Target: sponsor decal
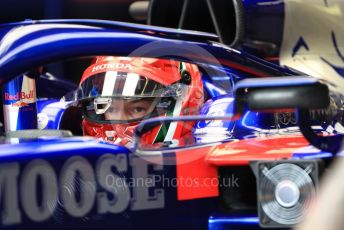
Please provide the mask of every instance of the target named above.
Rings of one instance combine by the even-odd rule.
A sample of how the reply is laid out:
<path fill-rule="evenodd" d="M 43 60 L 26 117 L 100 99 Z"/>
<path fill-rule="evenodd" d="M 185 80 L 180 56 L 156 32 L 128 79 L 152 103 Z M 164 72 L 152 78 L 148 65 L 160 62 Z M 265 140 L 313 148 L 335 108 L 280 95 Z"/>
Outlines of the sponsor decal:
<path fill-rule="evenodd" d="M 92 161 L 82 156 L 73 156 L 62 162 L 62 166 L 55 167 L 56 161 L 50 161 L 43 159 L 35 159 L 23 164 L 16 162 L 0 163 L 0 226 L 7 226 L 23 224 L 29 221 L 38 223 L 50 220 L 58 213 L 64 212 L 68 216 L 74 218 L 82 218 L 93 215 L 118 214 L 129 210 L 136 211 L 165 208 L 165 200 L 164 189 L 159 187 L 152 178 L 163 169 L 162 157 L 157 157 L 155 163 L 150 162 L 142 158 L 125 154 L 105 154 Z M 135 180 L 136 184 L 129 182 L 132 178 L 145 180 L 149 179 L 150 183 L 139 184 L 139 180 Z M 128 173 L 131 178 L 125 178 Z"/>
<path fill-rule="evenodd" d="M 34 90 L 30 90 L 28 93 L 24 92 L 17 92 L 16 94 L 12 95 L 9 93 L 5 93 L 5 100 L 15 101 L 22 100 L 27 100 L 34 99 Z"/>
<path fill-rule="evenodd" d="M 107 63 L 99 65 L 93 67 L 92 70 L 92 72 L 94 72 L 106 69 L 121 69 L 132 70 L 132 66 L 130 64 L 118 63 Z"/>
<path fill-rule="evenodd" d="M 29 104 L 25 102 L 22 101 L 18 101 L 16 102 L 12 104 L 11 103 L 12 107 L 19 107 L 19 108 L 28 106 Z"/>
<path fill-rule="evenodd" d="M 12 95 L 12 94 L 6 92 L 4 95 L 5 102 L 6 101 L 16 101 L 13 103 L 11 103 L 11 106 L 14 107 L 19 107 L 17 108 L 25 107 L 29 105 L 29 103 L 33 103 L 35 99 L 34 90 L 30 90 L 29 92 L 22 92 L 24 91 L 18 92 L 16 93 Z"/>

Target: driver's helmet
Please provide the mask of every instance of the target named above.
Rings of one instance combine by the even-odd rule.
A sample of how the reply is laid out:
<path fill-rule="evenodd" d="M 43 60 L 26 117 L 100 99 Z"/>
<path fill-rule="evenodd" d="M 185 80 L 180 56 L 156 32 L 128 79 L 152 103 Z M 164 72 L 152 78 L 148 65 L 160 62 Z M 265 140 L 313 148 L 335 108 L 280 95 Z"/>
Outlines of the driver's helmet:
<path fill-rule="evenodd" d="M 81 97 L 82 106 L 84 117 L 82 124 L 84 135 L 93 136 L 98 138 L 104 141 L 122 145 L 128 145 L 132 142 L 134 129 L 141 120 L 155 117 L 193 115 L 197 115 L 204 102 L 203 86 L 199 70 L 197 66 L 193 64 L 178 61 L 152 58 L 139 58 L 103 56 L 96 58 L 90 66 L 85 70 L 80 83 Z M 174 122 L 153 128 L 142 137 L 144 143 L 148 144 L 173 142 L 190 135 L 194 124 L 193 122 Z"/>

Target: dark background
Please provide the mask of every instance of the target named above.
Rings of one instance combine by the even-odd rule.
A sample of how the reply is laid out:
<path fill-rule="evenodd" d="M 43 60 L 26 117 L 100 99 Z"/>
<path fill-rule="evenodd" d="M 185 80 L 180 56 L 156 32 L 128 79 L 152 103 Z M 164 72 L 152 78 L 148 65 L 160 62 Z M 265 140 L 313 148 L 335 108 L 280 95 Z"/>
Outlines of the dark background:
<path fill-rule="evenodd" d="M 129 8 L 131 4 L 138 0 L 0 0 L 0 23 L 15 22 L 21 21 L 29 19 L 35 20 L 46 19 L 98 19 L 120 21 L 126 22 L 146 24 L 147 20 L 136 20 L 130 15 Z M 161 26 L 197 30 L 215 33 L 210 13 L 205 0 L 190 0 L 189 9 L 185 15 L 185 20 L 181 25 L 179 22 L 184 0 L 156 0 L 156 6 L 152 17 L 151 24 Z M 77 84 L 81 77 L 83 70 L 90 64 L 90 60 L 85 60 L 75 61 L 67 61 L 63 63 L 56 63 L 46 66 L 45 70 L 51 73 L 58 78 L 64 78 Z M 221 3 L 228 0 L 216 0 Z M 226 24 L 231 20 L 226 20 Z"/>
<path fill-rule="evenodd" d="M 0 23 L 14 22 L 21 21 L 28 19 L 36 20 L 47 19 L 98 19 L 122 21 L 136 23 L 146 23 L 146 20 L 139 21 L 134 19 L 130 16 L 129 9 L 130 5 L 136 0 L 0 0 Z M 76 60 L 63 63 L 46 66 L 46 70 L 59 78 L 64 78 L 72 81 L 77 84 L 80 79 L 82 71 L 90 64 L 90 60 L 77 61 Z"/>
<path fill-rule="evenodd" d="M 0 0 L 0 23 L 20 21 L 27 19 L 31 19 L 35 20 L 40 19 L 75 18 L 96 19 L 114 20 L 141 23 L 146 23 L 143 21 L 135 21 L 130 15 L 128 10 L 130 5 L 135 0 Z"/>

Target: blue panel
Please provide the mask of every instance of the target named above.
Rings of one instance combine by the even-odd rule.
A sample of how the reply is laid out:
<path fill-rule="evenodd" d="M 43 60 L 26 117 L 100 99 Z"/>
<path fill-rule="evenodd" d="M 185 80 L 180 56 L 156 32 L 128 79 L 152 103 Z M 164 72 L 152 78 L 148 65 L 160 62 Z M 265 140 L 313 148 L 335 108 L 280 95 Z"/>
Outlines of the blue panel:
<path fill-rule="evenodd" d="M 74 229 L 78 228 L 97 229 L 109 229 L 115 227 L 119 229 L 128 229 L 149 228 L 153 226 L 157 229 L 171 229 L 182 228 L 206 229 L 208 225 L 208 218 L 212 210 L 218 210 L 219 198 L 207 198 L 181 201 L 177 200 L 176 164 L 174 153 L 168 153 L 163 156 L 158 155 L 141 157 L 133 154 L 125 148 L 111 144 L 99 143 L 93 139 L 79 137 L 75 138 L 46 139 L 27 141 L 16 144 L 6 144 L 0 145 L 0 174 L 5 180 L 0 180 L 2 191 L 0 209 L 2 213 L 7 208 L 2 204 L 14 205 L 20 216 L 19 220 L 14 218 L 11 223 L 6 222 L 3 216 L 0 216 L 0 227 L 10 227 L 18 229 Z M 35 219 L 40 213 L 29 211 L 38 206 L 36 201 L 48 199 L 49 207 L 42 205 L 40 210 L 45 210 L 48 214 L 42 219 Z M 66 203 L 66 199 L 76 200 L 79 205 L 73 208 Z M 81 206 L 86 203 L 90 205 L 86 212 L 82 212 Z M 14 198 L 9 198 L 8 191 L 15 194 Z M 79 199 L 86 194 L 89 195 L 87 199 Z M 112 207 L 111 210 L 104 211 L 104 207 Z M 124 202 L 122 207 L 119 207 L 118 201 Z M 160 161 L 162 165 L 154 164 Z M 69 182 L 70 177 L 74 178 Z M 11 182 L 5 178 L 10 178 Z"/>
<path fill-rule="evenodd" d="M 235 87 L 236 90 L 240 88 L 243 89 L 243 88 L 252 87 L 278 87 L 289 86 L 312 85 L 318 82 L 316 78 L 309 77 L 305 76 L 307 77 L 292 77 L 274 78 L 254 79 L 246 79 L 238 83 Z"/>
<path fill-rule="evenodd" d="M 208 221 L 208 229 L 211 230 L 221 230 L 225 229 L 242 230 L 260 229 L 259 224 L 259 218 L 255 216 L 233 216 L 229 215 L 227 216 L 221 215 L 223 216 L 211 216 Z"/>
<path fill-rule="evenodd" d="M 5 82 L 24 71 L 33 67 L 67 58 L 95 55 L 121 55 L 125 56 L 130 55 L 136 56 L 159 57 L 157 56 L 171 57 L 186 61 L 191 61 L 198 63 L 231 66 L 235 68 L 239 65 L 241 70 L 246 71 L 252 75 L 263 76 L 279 76 L 288 74 L 290 71 L 273 64 L 266 62 L 247 54 L 243 54 L 227 47 L 205 42 L 199 42 L 191 40 L 179 40 L 170 38 L 153 36 L 141 31 L 141 33 L 100 27 L 99 22 L 95 22 L 94 26 L 67 24 L 56 25 L 42 24 L 32 25 L 26 34 L 12 34 L 12 38 L 3 41 L 3 45 L 0 51 L 0 74 Z M 104 26 L 108 24 L 104 22 Z"/>
<path fill-rule="evenodd" d="M 203 39 L 204 40 L 211 40 L 218 41 L 218 36 L 214 34 L 204 32 L 187 30 L 182 30 L 155 26 L 138 24 L 124 22 L 114 21 L 99 20 L 87 19 L 86 20 L 82 19 L 56 19 L 54 20 L 27 20 L 23 22 L 12 23 L 8 23 L 0 25 L 0 26 L 4 28 L 13 27 L 24 25 L 41 24 L 45 24 L 54 23 L 59 24 L 63 23 L 67 24 L 71 24 L 88 25 L 98 27 L 105 27 L 115 29 L 121 29 L 136 32 L 140 32 L 145 31 L 158 36 L 167 36 L 179 37 L 179 39 L 188 39 L 186 38 L 199 40 Z"/>
<path fill-rule="evenodd" d="M 90 153 L 94 154 L 107 152 L 112 153 L 129 153 L 129 150 L 127 148 L 111 144 L 101 143 L 92 138 L 84 137 L 73 137 L 71 138 L 45 138 L 34 140 L 28 140 L 22 139 L 18 140 L 14 139 L 12 140 L 10 139 L 6 140 L 9 144 L 4 144 L 0 145 L 0 161 L 16 160 L 20 160 L 24 158 L 31 158 L 40 157 L 48 158 L 54 156 L 68 156 L 76 154 L 86 155 Z M 10 144 L 11 143 L 15 143 L 17 142 L 21 144 Z"/>
<path fill-rule="evenodd" d="M 36 80 L 36 90 L 37 98 L 59 99 L 66 95 L 68 93 L 76 89 L 78 85 L 60 76 L 55 76 L 49 73 L 45 73 L 45 74 L 39 76 Z M 49 66 L 49 71 L 51 66 Z"/>
<path fill-rule="evenodd" d="M 323 159 L 332 158 L 334 154 L 326 152 L 322 152 L 322 151 L 315 148 L 311 146 L 307 148 L 309 149 L 304 148 L 303 151 L 293 153 L 292 158 L 295 159 Z M 340 155 L 339 153 L 338 155 Z"/>
<path fill-rule="evenodd" d="M 211 98 L 219 96 L 224 95 L 227 93 L 223 88 L 218 87 L 211 83 L 206 81 L 203 81 L 204 88 L 206 89 L 209 96 Z"/>
<path fill-rule="evenodd" d="M 37 101 L 37 111 L 39 115 L 38 116 L 38 125 L 40 129 L 58 129 L 59 127 L 60 121 L 62 117 L 63 113 L 65 109 L 64 107 L 64 103 L 60 103 L 60 100 L 54 100 L 42 99 Z"/>

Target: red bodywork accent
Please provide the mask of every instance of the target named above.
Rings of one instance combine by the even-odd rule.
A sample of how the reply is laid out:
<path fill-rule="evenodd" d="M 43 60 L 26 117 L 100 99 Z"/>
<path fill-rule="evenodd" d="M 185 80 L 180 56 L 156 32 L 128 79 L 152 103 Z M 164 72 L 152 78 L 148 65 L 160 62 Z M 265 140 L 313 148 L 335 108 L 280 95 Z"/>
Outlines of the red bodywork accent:
<path fill-rule="evenodd" d="M 249 165 L 249 162 L 259 160 L 273 160 L 290 159 L 295 152 L 304 147 L 309 146 L 309 142 L 301 135 L 280 135 L 267 138 L 255 138 L 237 141 L 229 142 L 214 146 L 209 146 L 191 149 L 182 150 L 176 151 L 177 177 L 177 196 L 178 200 L 188 200 L 202 198 L 219 196 L 218 183 L 218 166 L 228 166 Z"/>
<path fill-rule="evenodd" d="M 254 68 L 242 65 L 237 63 L 222 59 L 218 59 L 221 64 L 232 68 L 235 69 L 251 74 L 255 76 L 262 77 L 269 77 L 270 75 L 264 72 L 259 71 L 258 69 L 254 69 Z"/>
<path fill-rule="evenodd" d="M 275 61 L 275 62 L 279 61 L 279 57 L 266 57 L 265 60 L 270 61 Z"/>
<path fill-rule="evenodd" d="M 205 160 L 206 156 L 212 147 L 204 147 L 206 148 L 188 149 L 190 150 L 179 151 L 176 153 L 177 175 L 177 200 L 189 200 L 193 199 L 211 197 L 215 197 L 219 196 L 218 183 L 218 176 L 217 167 L 208 164 Z"/>
<path fill-rule="evenodd" d="M 292 136 L 278 136 L 266 138 L 259 138 L 249 139 L 225 143 L 220 145 L 214 146 L 209 152 L 206 158 L 206 162 L 210 164 L 218 166 L 229 165 L 248 165 L 250 161 L 261 160 L 271 160 L 290 159 L 295 151 L 310 144 L 302 135 L 294 135 Z"/>

